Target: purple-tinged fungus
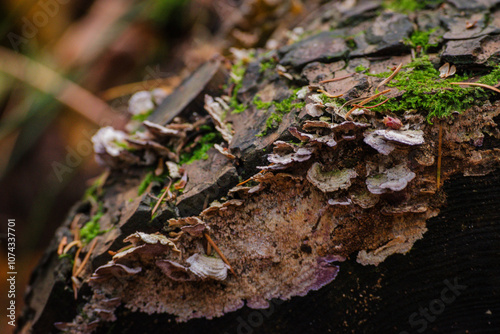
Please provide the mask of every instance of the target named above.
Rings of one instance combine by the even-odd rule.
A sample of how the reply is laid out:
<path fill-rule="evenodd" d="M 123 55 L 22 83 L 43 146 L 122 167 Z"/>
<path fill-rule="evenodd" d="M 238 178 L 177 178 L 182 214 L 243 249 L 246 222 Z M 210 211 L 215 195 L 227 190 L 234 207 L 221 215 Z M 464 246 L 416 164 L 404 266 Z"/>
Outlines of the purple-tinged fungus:
<path fill-rule="evenodd" d="M 268 161 L 274 165 L 268 166 L 257 167 L 263 170 L 275 170 L 284 169 L 288 167 L 293 163 L 298 162 L 303 162 L 309 160 L 315 150 L 313 147 L 299 147 L 299 146 L 281 141 L 274 142 L 275 147 L 272 154 L 267 155 Z"/>
<path fill-rule="evenodd" d="M 205 108 L 211 117 L 214 123 L 216 130 L 220 132 L 224 140 L 229 143 L 231 142 L 233 134 L 232 135 L 231 127 L 227 124 L 223 122 L 224 115 L 229 109 L 229 107 L 222 99 L 218 98 L 215 99 L 209 95 L 205 95 Z"/>
<path fill-rule="evenodd" d="M 384 155 L 388 155 L 395 149 L 395 145 L 391 143 L 386 141 L 383 137 L 375 133 L 375 131 L 366 131 L 364 134 L 364 142 L 376 150 L 380 153 Z"/>
<path fill-rule="evenodd" d="M 133 115 L 137 115 L 146 113 L 154 109 L 155 106 L 153 101 L 153 97 L 150 91 L 139 91 L 132 95 L 128 103 L 129 106 L 128 111 Z"/>
<path fill-rule="evenodd" d="M 148 120 L 144 120 L 143 124 L 150 133 L 154 136 L 159 138 L 170 137 L 174 136 L 179 137 L 184 136 L 184 133 L 177 129 L 174 129 L 154 123 Z"/>
<path fill-rule="evenodd" d="M 347 198 L 343 198 L 341 199 L 330 199 L 328 200 L 328 204 L 332 206 L 339 205 L 344 206 L 351 205 L 352 203 L 351 199 Z"/>
<path fill-rule="evenodd" d="M 381 173 L 371 176 L 366 179 L 366 184 L 369 191 L 374 194 L 381 194 L 385 193 L 389 191 L 399 191 L 403 190 L 412 179 L 415 178 L 416 174 L 407 168 L 403 163 L 397 166 L 386 170 Z"/>
<path fill-rule="evenodd" d="M 146 256 L 156 256 L 164 253 L 170 250 L 177 252 L 180 252 L 173 241 L 169 239 L 165 236 L 159 233 L 151 234 L 140 232 L 135 232 L 124 239 L 124 242 L 128 242 L 132 243 L 132 247 L 117 253 L 113 257 L 113 261 L 124 261 L 135 255 L 139 257 Z"/>
<path fill-rule="evenodd" d="M 212 215 L 217 212 L 219 211 L 223 211 L 227 210 L 228 207 L 233 206 L 240 206 L 245 202 L 242 200 L 236 199 L 232 199 L 222 203 L 216 201 L 211 203 L 211 205 L 200 213 L 200 216 L 206 217 Z"/>
<path fill-rule="evenodd" d="M 187 259 L 186 262 L 191 265 L 188 268 L 189 271 L 198 277 L 202 279 L 207 279 L 209 278 L 217 280 L 225 280 L 227 277 L 227 271 L 229 267 L 221 258 L 211 257 L 197 253 Z"/>
<path fill-rule="evenodd" d="M 323 192 L 332 192 L 336 191 L 340 189 L 348 189 L 351 185 L 351 179 L 356 177 L 357 173 L 352 169 L 348 169 L 329 171 L 324 171 L 323 166 L 319 163 L 314 163 L 310 168 L 307 173 L 307 178 L 309 182 L 310 182 Z"/>
<path fill-rule="evenodd" d="M 142 267 L 131 268 L 122 264 L 116 263 L 113 261 L 109 261 L 108 263 L 97 268 L 90 278 L 91 281 L 96 283 L 109 280 L 111 278 L 116 278 L 121 279 L 125 277 L 129 277 L 137 274 L 142 271 Z"/>
<path fill-rule="evenodd" d="M 186 267 L 176 262 L 168 260 L 156 260 L 156 265 L 168 278 L 174 281 L 192 281 L 196 280 L 196 276 L 189 271 Z"/>
<path fill-rule="evenodd" d="M 166 161 L 166 163 L 165 163 L 167 167 L 169 175 L 172 179 L 177 179 L 182 177 L 179 170 L 180 170 L 180 166 L 174 162 L 170 161 Z"/>
<path fill-rule="evenodd" d="M 364 209 L 368 209 L 373 207 L 378 203 L 379 199 L 380 199 L 378 195 L 375 195 L 370 192 L 366 190 L 361 190 L 363 191 L 357 191 L 352 194 L 351 197 L 352 202 L 357 205 Z"/>
<path fill-rule="evenodd" d="M 396 147 L 393 143 L 397 143 L 411 146 L 423 144 L 425 142 L 423 136 L 423 131 L 419 130 L 402 130 L 404 131 L 389 129 L 382 129 L 380 130 L 368 131 L 364 133 L 364 142 L 375 149 L 380 153 L 386 155 L 390 154 Z"/>
<path fill-rule="evenodd" d="M 381 130 L 375 130 L 375 134 L 376 134 L 384 138 L 385 140 L 399 143 L 412 146 L 417 145 L 421 145 L 425 142 L 424 139 L 422 130 L 407 130 L 401 131 L 390 129 L 385 129 Z"/>
<path fill-rule="evenodd" d="M 139 162 L 139 158 L 131 154 L 122 147 L 127 144 L 125 143 L 128 136 L 124 131 L 116 130 L 109 125 L 98 130 L 91 140 L 93 144 L 97 162 L 103 165 L 108 165 L 111 167 L 118 167 L 120 162 L 124 162 L 130 164 Z"/>
<path fill-rule="evenodd" d="M 318 143 L 327 145 L 329 147 L 333 147 L 337 145 L 337 144 L 333 136 L 329 135 L 321 136 L 314 134 L 309 134 L 301 132 L 299 132 L 296 127 L 291 127 L 288 129 L 291 134 L 298 139 L 305 142 Z"/>
<path fill-rule="evenodd" d="M 228 148 L 225 148 L 218 144 L 214 144 L 214 148 L 220 153 L 225 156 L 229 159 L 232 160 L 236 159 L 236 156 L 230 153 Z"/>

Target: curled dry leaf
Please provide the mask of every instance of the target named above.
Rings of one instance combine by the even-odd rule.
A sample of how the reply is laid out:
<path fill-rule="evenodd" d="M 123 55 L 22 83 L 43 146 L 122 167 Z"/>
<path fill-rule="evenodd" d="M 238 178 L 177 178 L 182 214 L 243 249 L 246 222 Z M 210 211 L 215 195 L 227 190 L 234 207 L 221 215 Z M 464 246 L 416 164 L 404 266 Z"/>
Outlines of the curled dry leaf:
<path fill-rule="evenodd" d="M 456 73 L 456 69 L 455 65 L 451 65 L 448 63 L 446 63 L 439 68 L 440 76 L 442 78 L 446 78 L 455 74 Z"/>

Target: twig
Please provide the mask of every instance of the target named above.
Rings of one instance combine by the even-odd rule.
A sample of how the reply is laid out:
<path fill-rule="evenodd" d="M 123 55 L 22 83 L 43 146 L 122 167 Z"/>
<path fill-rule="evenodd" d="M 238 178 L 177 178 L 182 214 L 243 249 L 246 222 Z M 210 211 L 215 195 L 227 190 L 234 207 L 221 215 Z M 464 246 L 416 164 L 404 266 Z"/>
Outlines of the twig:
<path fill-rule="evenodd" d="M 66 245 L 63 249 L 62 254 L 66 254 L 72 247 L 76 245 L 76 246 L 81 247 L 81 241 L 79 240 L 73 240 L 73 241 Z"/>
<path fill-rule="evenodd" d="M 67 244 L 67 238 L 65 235 L 61 240 L 58 246 L 57 253 L 58 255 L 62 255 L 63 254 L 63 250 L 64 248 Z"/>
<path fill-rule="evenodd" d="M 163 200 L 168 192 L 169 192 L 170 187 L 172 183 L 172 179 L 169 179 L 169 183 L 168 184 L 164 189 L 165 190 L 158 200 L 153 209 L 151 215 L 153 216 L 155 212 L 156 212 L 160 205 Z"/>
<path fill-rule="evenodd" d="M 204 232 L 204 235 L 208 242 L 214 249 L 225 263 L 229 266 L 231 272 L 236 276 L 236 274 L 226 257 L 225 257 L 221 251 L 211 238 L 207 232 Z"/>
<path fill-rule="evenodd" d="M 76 276 L 73 274 L 76 272 L 77 268 L 77 260 L 79 259 L 79 255 L 81 251 L 82 247 L 80 246 L 77 250 L 75 256 L 72 269 L 72 276 Z"/>
<path fill-rule="evenodd" d="M 252 180 L 253 180 L 254 176 L 260 174 L 261 174 L 265 172 L 265 170 L 262 170 L 260 171 L 256 174 L 248 179 L 237 184 L 236 186 L 240 186 Z M 275 164 L 273 163 L 272 163 L 268 166 L 272 166 Z"/>
<path fill-rule="evenodd" d="M 459 82 L 458 82 L 453 82 L 449 84 L 456 85 L 465 85 L 476 86 L 489 89 L 494 91 L 500 93 L 500 90 L 492 86 L 484 84 L 478 83 Z"/>
<path fill-rule="evenodd" d="M 386 103 L 391 98 L 387 98 L 386 100 L 382 102 L 375 105 L 369 106 L 363 106 L 359 104 L 353 104 L 354 107 L 361 108 L 370 109 L 375 108 L 382 105 Z"/>
<path fill-rule="evenodd" d="M 440 124 L 439 127 L 439 132 L 438 147 L 438 151 L 437 170 L 437 178 L 436 176 L 437 189 L 439 189 L 441 185 L 441 171 L 442 151 L 442 124 Z"/>
<path fill-rule="evenodd" d="M 347 78 L 351 77 L 357 73 L 352 73 L 341 77 L 329 79 L 323 80 L 318 83 L 320 84 L 322 84 L 326 83 L 339 81 Z"/>
<path fill-rule="evenodd" d="M 330 98 L 338 98 L 344 95 L 342 94 L 344 93 L 337 95 L 333 95 L 329 93 L 324 90 L 320 89 L 318 89 L 318 92 L 322 93 L 326 96 Z"/>
<path fill-rule="evenodd" d="M 386 93 L 390 92 L 390 89 L 388 89 L 383 91 L 369 97 L 368 97 L 362 101 L 357 105 L 360 105 L 362 107 L 367 103 Z M 348 111 L 344 117 L 345 119 L 349 119 L 353 111 L 357 109 L 357 107 L 355 107 Z M 352 121 L 352 118 L 351 119 Z"/>
<path fill-rule="evenodd" d="M 73 276 L 77 277 L 81 272 L 85 266 L 89 259 L 91 254 L 95 247 L 97 242 L 97 238 L 93 238 L 95 239 L 93 240 L 89 250 L 83 260 L 76 272 L 75 272 Z"/>
<path fill-rule="evenodd" d="M 377 89 L 384 85 L 388 84 L 396 75 L 401 69 L 403 64 L 404 63 L 400 63 L 398 66 L 390 76 L 378 84 Z"/>

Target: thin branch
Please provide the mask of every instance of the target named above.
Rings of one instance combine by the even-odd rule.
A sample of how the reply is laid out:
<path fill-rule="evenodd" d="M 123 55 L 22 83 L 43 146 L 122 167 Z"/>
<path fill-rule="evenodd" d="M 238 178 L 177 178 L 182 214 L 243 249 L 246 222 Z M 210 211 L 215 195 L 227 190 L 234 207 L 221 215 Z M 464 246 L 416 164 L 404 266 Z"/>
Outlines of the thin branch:
<path fill-rule="evenodd" d="M 211 238 L 208 233 L 205 232 L 204 235 L 208 242 L 214 249 L 225 263 L 229 266 L 231 272 L 236 276 L 236 274 L 229 262 L 215 243 Z"/>
<path fill-rule="evenodd" d="M 362 100 L 358 105 L 362 107 L 367 103 L 375 99 L 381 95 L 385 94 L 391 91 L 388 89 L 383 91 L 366 98 L 367 99 Z M 346 119 L 350 119 L 352 120 L 352 118 L 350 118 L 350 116 L 354 110 L 355 110 L 359 107 L 355 107 L 348 111 L 344 117 Z"/>
<path fill-rule="evenodd" d="M 437 170 L 437 178 L 436 176 L 437 189 L 439 189 L 441 185 L 441 171 L 442 151 L 442 124 L 440 124 L 439 127 L 439 132 L 438 147 L 438 151 Z"/>
<path fill-rule="evenodd" d="M 329 79 L 323 80 L 319 82 L 319 84 L 323 84 L 326 83 L 339 81 L 353 76 L 357 73 L 352 73 L 341 77 Z"/>
<path fill-rule="evenodd" d="M 489 89 L 494 91 L 500 93 L 500 90 L 492 86 L 484 84 L 478 83 L 460 82 L 453 82 L 449 84 L 456 85 L 465 85 L 476 86 Z"/>
<path fill-rule="evenodd" d="M 167 194 L 168 192 L 169 194 L 169 190 L 172 183 L 172 179 L 170 179 L 168 185 L 163 189 L 165 190 L 158 200 L 153 209 L 151 215 L 153 216 L 154 214 L 157 210 Z"/>
<path fill-rule="evenodd" d="M 382 105 L 386 103 L 391 98 L 388 98 L 382 102 L 379 103 L 375 105 L 369 106 L 363 106 L 359 104 L 353 104 L 354 107 L 361 108 L 370 109 L 375 108 Z"/>
<path fill-rule="evenodd" d="M 337 95 L 333 95 L 329 93 L 324 90 L 320 89 L 318 89 L 318 92 L 322 93 L 328 97 L 331 98 L 338 98 L 344 95 L 342 94 L 344 93 Z"/>
<path fill-rule="evenodd" d="M 97 242 L 97 238 L 94 238 L 89 250 L 83 260 L 76 272 L 75 272 L 73 276 L 77 277 L 81 272 L 85 266 L 89 259 L 91 254 L 95 247 Z"/>
<path fill-rule="evenodd" d="M 384 85 L 388 84 L 396 75 L 401 69 L 403 64 L 404 63 L 400 63 L 398 66 L 389 77 L 384 80 L 378 84 L 377 89 Z"/>

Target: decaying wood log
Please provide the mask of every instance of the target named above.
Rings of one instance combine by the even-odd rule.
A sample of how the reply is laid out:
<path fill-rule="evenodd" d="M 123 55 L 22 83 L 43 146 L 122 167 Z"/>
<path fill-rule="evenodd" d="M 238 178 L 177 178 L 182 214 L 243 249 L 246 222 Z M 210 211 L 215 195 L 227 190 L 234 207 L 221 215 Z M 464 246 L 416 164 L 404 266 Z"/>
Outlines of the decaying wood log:
<path fill-rule="evenodd" d="M 306 19 L 303 39 L 275 50 L 258 50 L 252 55 L 242 53 L 232 62 L 243 68 L 244 77 L 224 66 L 225 60 L 217 58 L 200 68 L 157 108 L 138 135 L 108 132 L 114 140 L 95 139 L 99 159 L 112 167 L 105 181 L 96 187 L 93 196 L 75 205 L 33 275 L 27 295 L 22 331 L 40 333 L 63 331 L 78 333 L 194 333 L 303 333 L 348 332 L 356 333 L 495 332 L 500 328 L 500 211 L 500 105 L 496 93 L 476 88 L 452 88 L 450 71 L 439 78 L 439 66 L 449 61 L 471 82 L 495 80 L 499 21 L 484 19 L 471 28 L 464 23 L 472 18 L 500 16 L 495 0 L 473 4 L 455 0 L 408 15 L 382 8 L 380 1 L 329 2 L 323 5 L 322 15 Z M 93 238 L 95 247 L 91 252 L 90 236 L 81 249 L 82 257 L 90 252 L 90 261 L 76 273 L 70 258 L 57 256 L 57 248 L 64 235 L 70 240 L 81 237 L 83 224 L 98 215 L 101 233 Z M 396 84 L 405 81 L 431 87 L 427 92 Z M 194 160 L 189 156 L 215 141 L 219 144 Z M 442 97 L 443 106 L 420 102 L 435 96 Z M 425 45 L 413 38 L 416 31 L 428 37 Z M 415 106 L 402 112 L 391 102 Z M 121 140 L 134 149 L 115 145 Z M 394 70 L 394 84 L 386 79 Z"/>

